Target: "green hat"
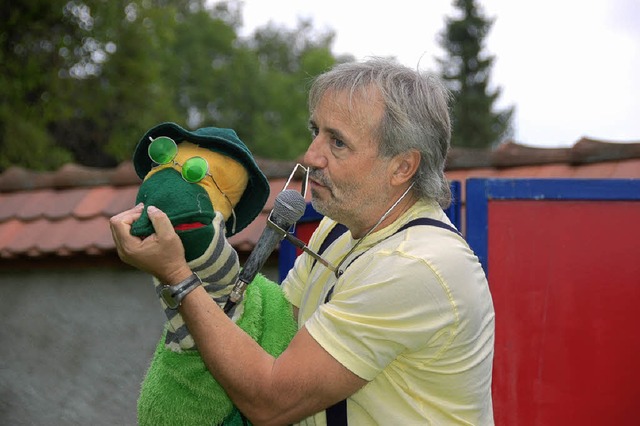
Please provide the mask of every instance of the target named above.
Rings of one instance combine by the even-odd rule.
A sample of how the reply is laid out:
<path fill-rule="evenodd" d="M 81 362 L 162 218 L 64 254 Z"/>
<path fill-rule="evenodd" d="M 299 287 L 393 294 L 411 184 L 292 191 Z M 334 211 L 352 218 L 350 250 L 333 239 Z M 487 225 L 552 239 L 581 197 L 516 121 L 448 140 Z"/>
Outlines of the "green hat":
<path fill-rule="evenodd" d="M 144 178 L 152 167 L 153 163 L 148 154 L 148 147 L 152 139 L 162 136 L 171 137 L 177 144 L 187 141 L 234 159 L 244 166 L 247 171 L 249 177 L 246 189 L 235 207 L 237 220 L 235 232 L 239 232 L 247 226 L 259 215 L 269 196 L 270 187 L 267 179 L 257 165 L 253 156 L 248 148 L 238 137 L 234 130 L 230 129 L 210 127 L 198 129 L 192 132 L 186 130 L 175 123 L 167 122 L 158 125 L 147 131 L 136 147 L 134 152 L 133 161 L 136 172 L 140 178 Z M 231 221 L 227 222 L 227 236 L 231 236 Z"/>

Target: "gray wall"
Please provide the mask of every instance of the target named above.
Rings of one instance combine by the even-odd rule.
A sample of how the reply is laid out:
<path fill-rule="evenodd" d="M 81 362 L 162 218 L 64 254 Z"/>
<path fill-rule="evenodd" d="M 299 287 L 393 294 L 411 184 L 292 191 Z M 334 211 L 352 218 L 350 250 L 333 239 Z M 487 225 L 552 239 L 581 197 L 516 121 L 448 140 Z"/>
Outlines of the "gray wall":
<path fill-rule="evenodd" d="M 136 425 L 136 402 L 140 384 L 162 330 L 164 318 L 149 276 L 141 272 L 109 269 L 0 272 L 0 423 L 8 425 Z"/>

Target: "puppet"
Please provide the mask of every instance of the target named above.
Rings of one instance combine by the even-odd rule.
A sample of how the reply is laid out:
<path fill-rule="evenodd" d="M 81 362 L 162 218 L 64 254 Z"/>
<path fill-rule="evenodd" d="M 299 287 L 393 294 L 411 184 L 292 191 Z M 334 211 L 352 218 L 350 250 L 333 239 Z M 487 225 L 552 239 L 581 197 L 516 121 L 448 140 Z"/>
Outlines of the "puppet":
<path fill-rule="evenodd" d="M 150 205 L 158 207 L 168 215 L 185 249 L 185 257 L 192 270 L 198 275 L 209 295 L 222 307 L 225 303 L 239 273 L 238 255 L 226 239 L 245 228 L 261 211 L 269 195 L 269 185 L 249 150 L 233 130 L 210 127 L 188 131 L 174 123 L 163 123 L 147 131 L 134 151 L 134 167 L 142 182 L 135 203 L 144 203 L 145 208 L 141 216 L 132 226 L 131 233 L 142 238 L 155 232 L 145 209 Z M 220 386 L 209 373 L 180 314 L 159 298 L 168 320 L 142 385 L 138 403 L 138 425 L 239 425 L 247 423 Z M 297 329 L 290 305 L 277 285 L 259 274 L 247 289 L 243 300 L 232 313 L 232 319 L 270 354 L 276 357 L 285 349 Z M 158 293 L 163 285 L 153 278 Z"/>

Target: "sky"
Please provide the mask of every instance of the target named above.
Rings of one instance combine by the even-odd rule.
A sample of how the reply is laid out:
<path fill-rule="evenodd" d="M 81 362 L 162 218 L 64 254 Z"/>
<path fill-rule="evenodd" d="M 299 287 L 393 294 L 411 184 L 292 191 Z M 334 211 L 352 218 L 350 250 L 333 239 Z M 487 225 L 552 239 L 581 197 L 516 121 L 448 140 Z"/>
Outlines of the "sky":
<path fill-rule="evenodd" d="M 491 74 L 491 87 L 502 89 L 496 108 L 515 106 L 513 141 L 524 145 L 542 147 L 570 147 L 583 137 L 615 142 L 640 142 L 640 0 L 553 0 L 522 1 L 504 0 L 477 0 L 485 15 L 496 19 L 485 43 L 485 52 L 496 57 Z M 353 54 L 358 60 L 373 56 L 393 56 L 408 67 L 437 72 L 435 57 L 445 56 L 437 41 L 437 36 L 445 26 L 445 17 L 455 15 L 451 0 L 397 0 L 373 2 L 340 0 L 306 1 L 284 0 L 243 0 L 243 33 L 247 34 L 270 22 L 294 30 L 299 18 L 310 19 L 317 31 L 332 30 L 337 34 L 332 48 L 334 54 Z"/>

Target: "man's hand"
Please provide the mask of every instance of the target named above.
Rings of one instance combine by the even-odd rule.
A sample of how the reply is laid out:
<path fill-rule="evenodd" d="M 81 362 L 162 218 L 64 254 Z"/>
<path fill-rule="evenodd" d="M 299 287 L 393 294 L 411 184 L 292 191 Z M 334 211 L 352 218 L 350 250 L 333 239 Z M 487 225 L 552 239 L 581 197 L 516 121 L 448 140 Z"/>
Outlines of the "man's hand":
<path fill-rule="evenodd" d="M 114 216 L 110 220 L 110 227 L 118 254 L 122 261 L 150 274 L 159 279 L 162 283 L 172 285 L 177 283 L 188 277 L 191 273 L 184 256 L 184 248 L 169 219 L 165 213 L 153 206 L 148 207 L 147 212 L 156 232 L 144 239 L 130 235 L 131 226 L 140 216 L 144 205 L 140 204 L 138 206 Z"/>

